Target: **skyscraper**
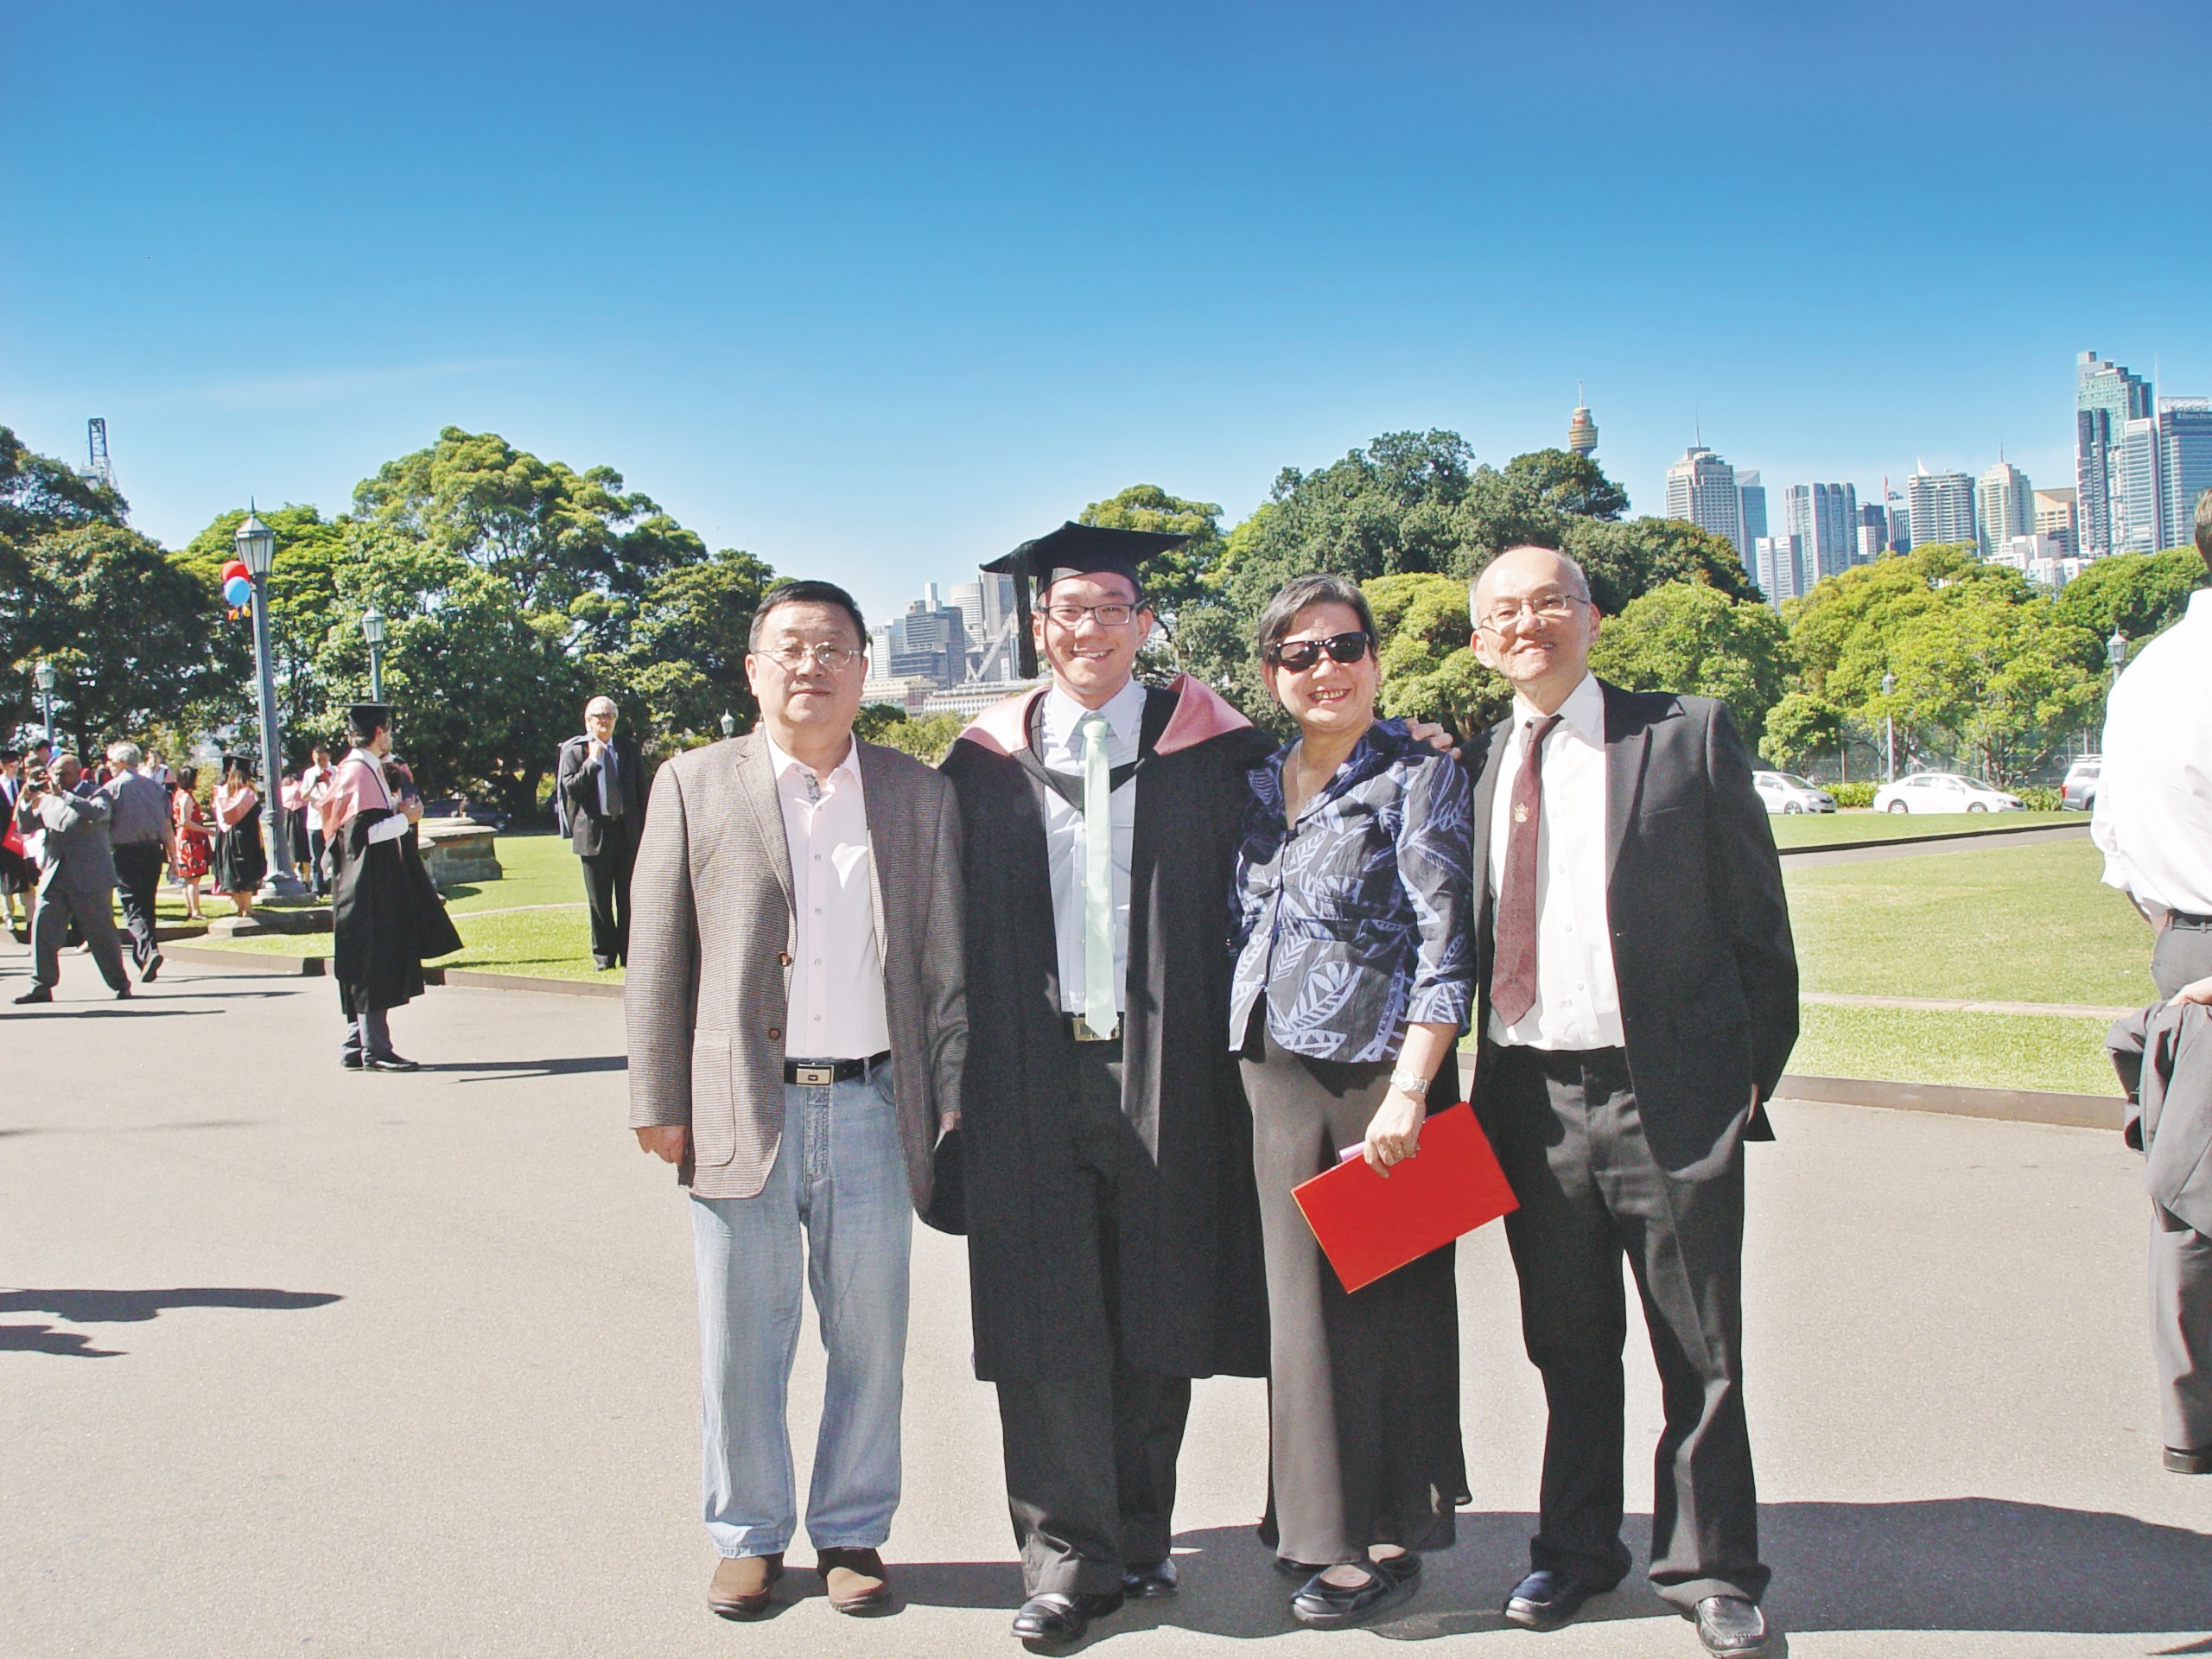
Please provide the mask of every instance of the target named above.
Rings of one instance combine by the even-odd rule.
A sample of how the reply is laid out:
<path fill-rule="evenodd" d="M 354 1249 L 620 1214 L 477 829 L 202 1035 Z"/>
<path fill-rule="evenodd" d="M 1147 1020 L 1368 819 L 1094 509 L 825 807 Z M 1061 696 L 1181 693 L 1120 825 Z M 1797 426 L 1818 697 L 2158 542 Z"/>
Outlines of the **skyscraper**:
<path fill-rule="evenodd" d="M 1768 534 L 1769 524 L 1766 493 L 1758 471 L 1738 468 L 1735 474 L 1738 491 L 1741 531 L 1744 544 L 1755 547 L 1757 539 Z"/>
<path fill-rule="evenodd" d="M 1809 581 L 1840 574 L 1859 561 L 1859 512 L 1854 486 L 1848 484 L 1789 485 L 1783 492 L 1783 531 L 1800 541 L 1800 556 Z"/>
<path fill-rule="evenodd" d="M 2077 357 L 2076 472 L 2078 541 L 2083 556 L 2093 559 L 2119 550 L 2123 532 L 2119 520 L 2125 483 L 2120 464 L 2125 423 L 2152 415 L 2151 387 L 2118 364 L 2101 360 L 2093 350 Z"/>
<path fill-rule="evenodd" d="M 2162 482 L 2165 492 L 2160 549 L 2186 546 L 2192 542 L 2197 500 L 2212 485 L 2212 398 L 2174 397 L 2159 400 Z"/>
<path fill-rule="evenodd" d="M 1669 468 L 1667 480 L 1666 517 L 1687 521 L 1730 542 L 1741 559 L 1749 548 L 1743 533 L 1741 494 L 1734 469 L 1707 448 L 1694 444 Z"/>
<path fill-rule="evenodd" d="M 1859 511 L 1858 543 L 1859 563 L 1870 563 L 1884 555 L 1890 546 L 1889 515 L 1885 506 L 1862 503 Z"/>
<path fill-rule="evenodd" d="M 1769 605 L 1777 609 L 1784 599 L 1802 596 L 1810 587 L 1802 552 L 1802 537 L 1796 535 L 1761 536 L 1754 541 L 1754 578 Z"/>
<path fill-rule="evenodd" d="M 1929 473 L 1923 466 L 1908 480 L 1908 499 L 1912 546 L 1921 548 L 1941 543 L 1964 543 L 1979 548 L 1975 523 L 1974 480 L 1963 472 Z"/>
<path fill-rule="evenodd" d="M 2117 424 L 2111 467 L 2111 538 L 2113 552 L 2156 552 L 2163 545 L 2161 520 L 2166 492 L 2164 486 L 2160 422 L 2149 415 Z"/>
<path fill-rule="evenodd" d="M 950 602 L 962 611 L 967 639 L 968 669 L 980 681 L 1000 681 L 1014 677 L 1012 653 L 992 649 L 1014 615 L 1014 605 L 1012 580 L 1003 575 L 986 572 L 976 582 L 953 584 L 949 591 Z"/>
<path fill-rule="evenodd" d="M 2035 490 L 2033 499 L 2035 512 L 2034 533 L 2049 538 L 2061 557 L 2076 557 L 2079 546 L 2076 521 L 2076 489 L 2070 487 Z"/>
<path fill-rule="evenodd" d="M 1568 430 L 1567 448 L 1574 454 L 1586 456 L 1593 454 L 1598 443 L 1599 430 L 1588 407 L 1579 403 L 1573 412 Z"/>
<path fill-rule="evenodd" d="M 960 608 L 941 603 L 936 583 L 927 586 L 924 598 L 910 601 L 906 613 L 891 624 L 888 660 L 879 671 L 887 677 L 920 677 L 943 688 L 959 684 L 966 678 L 967 642 L 964 617 Z"/>
<path fill-rule="evenodd" d="M 2035 521 L 2032 488 L 2026 476 L 2002 460 L 1980 477 L 1977 487 L 1978 545 L 1980 555 L 1986 560 L 2015 537 L 2033 534 Z"/>

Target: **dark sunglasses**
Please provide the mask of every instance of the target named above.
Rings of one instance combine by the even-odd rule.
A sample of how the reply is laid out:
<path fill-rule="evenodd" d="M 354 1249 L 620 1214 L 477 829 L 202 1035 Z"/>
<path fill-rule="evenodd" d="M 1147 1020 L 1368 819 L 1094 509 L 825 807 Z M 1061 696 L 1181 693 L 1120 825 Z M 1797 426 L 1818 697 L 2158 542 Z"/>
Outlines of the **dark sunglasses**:
<path fill-rule="evenodd" d="M 1369 654 L 1374 641 L 1364 631 L 1353 631 L 1318 640 L 1308 639 L 1272 643 L 1265 653 L 1269 663 L 1294 672 L 1304 672 L 1314 666 L 1324 652 L 1335 662 L 1347 665 L 1360 662 Z"/>

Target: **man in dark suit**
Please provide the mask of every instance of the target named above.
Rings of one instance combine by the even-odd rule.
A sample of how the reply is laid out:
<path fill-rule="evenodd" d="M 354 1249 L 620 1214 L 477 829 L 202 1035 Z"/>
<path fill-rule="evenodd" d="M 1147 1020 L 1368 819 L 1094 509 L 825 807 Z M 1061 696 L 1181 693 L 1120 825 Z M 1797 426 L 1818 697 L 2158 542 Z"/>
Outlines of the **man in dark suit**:
<path fill-rule="evenodd" d="M 1471 600 L 1476 654 L 1515 686 L 1513 714 L 1468 751 L 1475 773 L 1475 869 L 1487 879 L 1477 916 L 1479 1053 L 1474 1096 L 1522 1206 L 1506 1223 L 1521 1285 L 1525 1346 L 1545 1380 L 1549 1420 L 1531 1573 L 1509 1595 L 1504 1616 L 1527 1629 L 1553 1630 L 1624 1577 L 1630 1558 L 1622 1541 L 1625 1308 L 1620 1260 L 1626 1254 L 1652 1334 L 1666 1414 L 1656 1455 L 1650 1574 L 1660 1595 L 1695 1624 L 1707 1651 L 1737 1659 L 1770 1652 L 1770 1633 L 1758 1605 L 1770 1574 L 1758 1557 L 1755 1489 L 1741 1382 L 1740 1265 L 1745 1185 L 1742 1141 L 1772 1137 L 1761 1105 L 1777 1086 L 1797 1033 L 1797 972 L 1777 856 L 1742 746 L 1724 707 L 1703 697 L 1625 691 L 1595 679 L 1587 663 L 1600 624 L 1580 568 L 1552 550 L 1519 547 L 1501 555 L 1477 577 Z"/>
<path fill-rule="evenodd" d="M 586 733 L 564 743 L 556 768 L 556 795 L 563 822 L 582 865 L 592 933 L 592 951 L 595 965 L 603 970 L 626 963 L 632 872 L 646 811 L 644 767 L 638 744 L 626 734 L 617 735 L 618 709 L 612 700 L 602 696 L 593 698 L 585 709 Z"/>

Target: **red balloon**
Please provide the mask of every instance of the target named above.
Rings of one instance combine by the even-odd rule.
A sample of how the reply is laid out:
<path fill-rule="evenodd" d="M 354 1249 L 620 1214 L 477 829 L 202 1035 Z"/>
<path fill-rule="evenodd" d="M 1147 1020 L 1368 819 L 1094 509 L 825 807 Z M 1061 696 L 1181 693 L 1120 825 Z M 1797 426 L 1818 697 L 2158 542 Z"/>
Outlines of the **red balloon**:
<path fill-rule="evenodd" d="M 224 583 L 234 578 L 249 578 L 251 574 L 248 568 L 242 560 L 232 559 L 223 565 L 219 580 Z"/>

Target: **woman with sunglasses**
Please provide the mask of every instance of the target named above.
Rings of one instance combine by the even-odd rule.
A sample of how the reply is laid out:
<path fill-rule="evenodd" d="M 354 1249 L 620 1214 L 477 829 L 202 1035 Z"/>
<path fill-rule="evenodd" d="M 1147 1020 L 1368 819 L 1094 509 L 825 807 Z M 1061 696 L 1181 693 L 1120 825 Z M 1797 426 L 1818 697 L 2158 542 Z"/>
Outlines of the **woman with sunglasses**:
<path fill-rule="evenodd" d="M 1230 1040 L 1239 1046 L 1251 1109 L 1271 1326 L 1271 1507 L 1278 1568 L 1304 1581 L 1290 1604 L 1295 1618 L 1316 1628 L 1359 1624 L 1413 1595 L 1424 1549 L 1447 1547 L 1467 1491 L 1459 1430 L 1454 1253 L 1448 1246 L 1348 1295 L 1322 1254 L 1291 1192 L 1351 1149 L 1381 1172 L 1414 1154 L 1432 1092 L 1440 1106 L 1458 1099 L 1455 1048 L 1469 1014 L 1473 974 L 1465 931 L 1471 864 L 1471 791 L 1461 767 L 1375 713 L 1380 676 L 1373 616 L 1357 586 L 1332 575 L 1294 579 L 1274 597 L 1258 625 L 1263 676 L 1274 698 L 1298 722 L 1299 736 L 1248 774 L 1251 791 L 1236 871 L 1231 934 L 1236 957 Z"/>

